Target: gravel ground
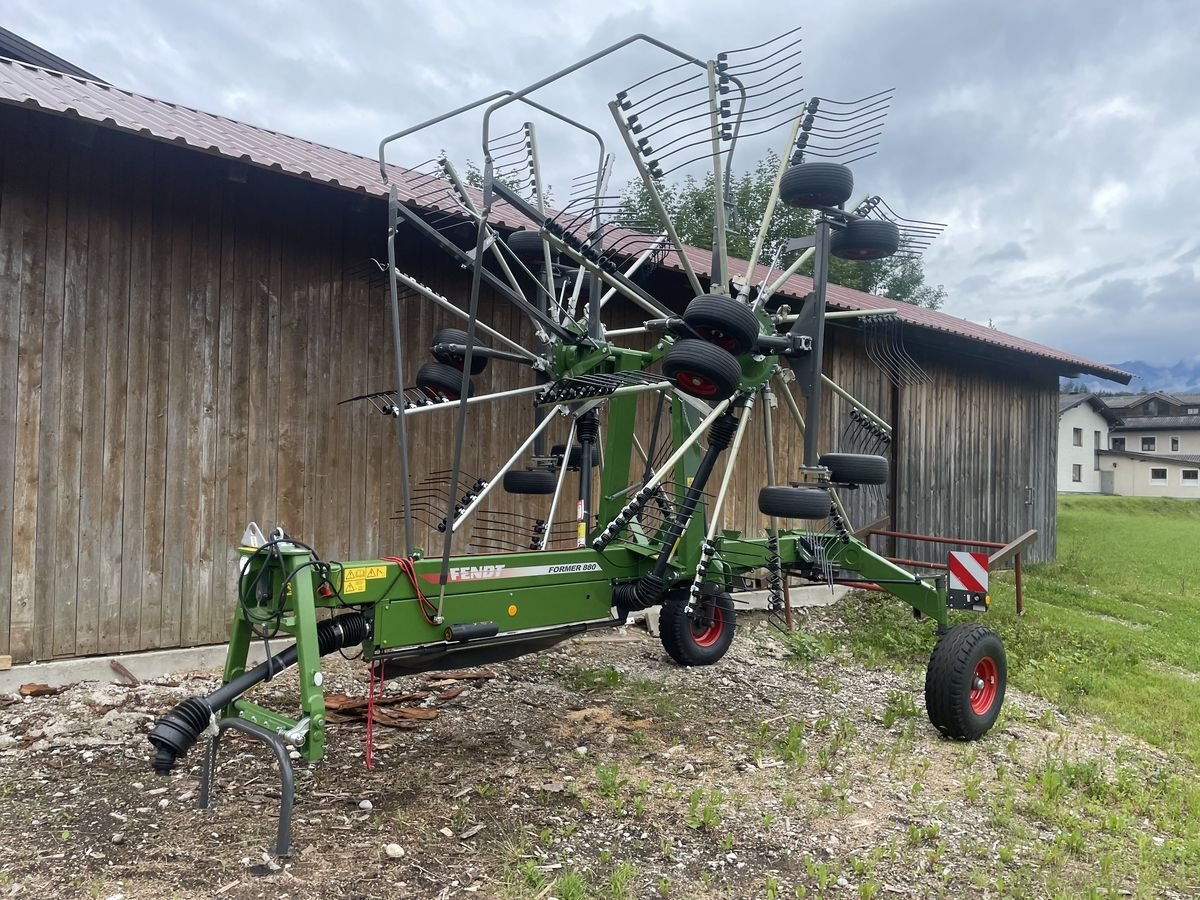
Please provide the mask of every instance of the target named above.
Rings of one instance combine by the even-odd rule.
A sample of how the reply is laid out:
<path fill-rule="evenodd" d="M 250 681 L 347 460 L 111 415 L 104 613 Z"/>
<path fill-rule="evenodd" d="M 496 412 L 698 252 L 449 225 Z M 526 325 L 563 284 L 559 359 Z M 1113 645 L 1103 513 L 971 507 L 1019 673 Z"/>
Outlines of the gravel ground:
<path fill-rule="evenodd" d="M 1086 722 L 1069 722 L 1036 698 L 1013 695 L 993 734 L 973 746 L 943 741 L 923 717 L 923 672 L 867 669 L 839 649 L 840 613 L 832 609 L 808 613 L 804 648 L 825 647 L 804 661 L 759 618 L 747 617 L 728 656 L 713 668 L 687 669 L 670 664 L 657 640 L 634 627 L 493 667 L 495 678 L 468 682 L 454 699 L 418 701 L 439 714 L 409 729 L 376 729 L 374 769 L 364 770 L 365 727 L 354 722 L 331 726 L 327 758 L 314 766 L 297 762 L 296 854 L 276 865 L 264 852 L 273 843 L 279 786 L 268 752 L 232 733 L 224 742 L 216 807 L 197 811 L 199 747 L 167 778 L 153 776 L 145 735 L 157 717 L 183 698 L 216 687 L 218 673 L 195 673 L 137 686 L 84 682 L 51 697 L 3 699 L 0 714 L 0 839 L 9 850 L 0 863 L 0 896 L 137 898 L 380 897 L 726 897 L 1049 896 L 1052 884 L 1081 885 L 1090 876 L 1087 856 L 1059 863 L 1052 883 L 1034 873 L 1054 829 L 1009 802 L 1009 817 L 998 816 L 996 802 L 1036 775 L 1048 754 L 1110 766 L 1115 747 L 1129 745 Z M 327 670 L 327 691 L 366 696 L 366 667 L 334 657 Z M 284 675 L 254 693 L 267 706 L 293 708 L 293 686 Z M 411 676 L 387 684 L 390 694 L 429 690 L 430 679 Z"/>

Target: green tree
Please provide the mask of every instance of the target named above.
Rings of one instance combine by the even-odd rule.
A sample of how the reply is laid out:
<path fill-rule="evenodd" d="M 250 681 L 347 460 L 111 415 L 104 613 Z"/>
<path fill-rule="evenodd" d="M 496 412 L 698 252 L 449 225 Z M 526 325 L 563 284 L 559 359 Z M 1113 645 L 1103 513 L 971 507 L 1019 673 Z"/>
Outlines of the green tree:
<path fill-rule="evenodd" d="M 921 259 L 896 256 L 884 260 L 861 262 L 830 258 L 830 280 L 836 284 L 899 301 L 935 309 L 942 305 L 946 295 L 943 287 L 926 284 Z M 779 156 L 771 152 L 749 170 L 732 179 L 728 206 L 732 207 L 727 244 L 731 257 L 748 259 L 760 227 L 779 164 Z M 710 172 L 702 180 L 689 175 L 680 182 L 659 184 L 659 191 L 680 239 L 687 244 L 703 247 L 711 246 L 715 193 Z M 764 251 L 759 263 L 766 264 L 772 261 L 775 249 L 791 238 L 812 233 L 814 213 L 778 203 L 768 228 Z M 644 184 L 638 180 L 629 183 L 623 194 L 619 218 L 631 226 L 655 232 L 661 226 Z M 776 264 L 785 268 L 795 258 L 795 254 L 781 254 Z M 800 270 L 801 274 L 812 275 L 810 260 Z"/>

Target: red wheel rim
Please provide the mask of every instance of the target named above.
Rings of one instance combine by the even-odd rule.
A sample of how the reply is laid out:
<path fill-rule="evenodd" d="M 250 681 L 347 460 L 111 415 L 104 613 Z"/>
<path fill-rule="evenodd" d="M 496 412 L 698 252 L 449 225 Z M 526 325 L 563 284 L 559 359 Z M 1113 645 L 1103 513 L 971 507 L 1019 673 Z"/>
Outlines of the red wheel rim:
<path fill-rule="evenodd" d="M 728 335 L 720 329 L 709 326 L 702 326 L 695 329 L 696 333 L 704 340 L 732 353 L 736 346 L 736 341 L 734 337 Z"/>
<path fill-rule="evenodd" d="M 723 631 L 723 612 L 719 605 L 709 599 L 702 607 L 697 609 L 696 613 L 692 620 L 692 638 L 698 647 L 710 647 L 717 643 Z"/>
<path fill-rule="evenodd" d="M 676 375 L 676 379 L 680 386 L 689 393 L 696 396 L 711 396 L 717 394 L 717 385 L 712 379 L 691 371 L 679 371 Z"/>
<path fill-rule="evenodd" d="M 970 701 L 971 707 L 974 713 L 981 716 L 989 712 L 994 702 L 998 692 L 998 668 L 995 661 L 992 657 L 983 657 L 977 664 L 973 674 Z"/>

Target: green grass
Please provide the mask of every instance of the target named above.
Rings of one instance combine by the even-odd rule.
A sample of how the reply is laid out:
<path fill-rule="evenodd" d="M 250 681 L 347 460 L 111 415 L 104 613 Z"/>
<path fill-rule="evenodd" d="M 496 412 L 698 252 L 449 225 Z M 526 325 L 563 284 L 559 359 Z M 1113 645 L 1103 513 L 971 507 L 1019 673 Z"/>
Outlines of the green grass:
<path fill-rule="evenodd" d="M 992 576 L 992 612 L 977 618 L 995 629 L 1006 643 L 1010 685 L 1054 701 L 1061 709 L 1092 714 L 1116 728 L 1200 765 L 1200 570 L 1200 501 L 1063 495 L 1059 501 L 1058 553 L 1056 562 L 1024 568 L 1025 616 L 1015 616 L 1012 572 Z M 896 660 L 925 663 L 930 647 L 927 630 L 913 625 L 907 608 L 873 598 L 847 601 L 855 650 L 874 661 Z"/>

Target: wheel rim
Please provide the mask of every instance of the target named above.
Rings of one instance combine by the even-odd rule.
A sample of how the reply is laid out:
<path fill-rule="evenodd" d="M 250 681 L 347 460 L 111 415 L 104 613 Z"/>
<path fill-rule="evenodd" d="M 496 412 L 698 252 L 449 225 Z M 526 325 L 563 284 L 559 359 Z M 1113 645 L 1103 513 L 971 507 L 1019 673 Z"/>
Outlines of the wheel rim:
<path fill-rule="evenodd" d="M 728 351 L 733 352 L 737 345 L 736 339 L 732 336 L 728 335 L 720 329 L 710 326 L 701 326 L 694 329 L 705 341 Z"/>
<path fill-rule="evenodd" d="M 711 396 L 717 394 L 717 385 L 711 378 L 692 371 L 679 371 L 676 376 L 678 383 L 691 394 L 701 396 Z"/>
<path fill-rule="evenodd" d="M 992 657 L 983 657 L 977 664 L 973 674 L 970 701 L 971 707 L 974 713 L 982 716 L 989 712 L 995 700 L 998 690 L 998 668 L 995 661 Z"/>
<path fill-rule="evenodd" d="M 723 612 L 719 605 L 709 600 L 702 607 L 698 608 L 691 621 L 693 642 L 700 647 L 710 647 L 717 643 L 723 631 Z"/>

